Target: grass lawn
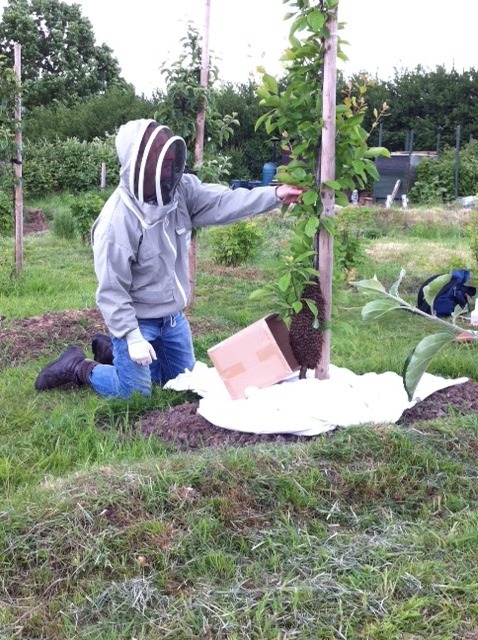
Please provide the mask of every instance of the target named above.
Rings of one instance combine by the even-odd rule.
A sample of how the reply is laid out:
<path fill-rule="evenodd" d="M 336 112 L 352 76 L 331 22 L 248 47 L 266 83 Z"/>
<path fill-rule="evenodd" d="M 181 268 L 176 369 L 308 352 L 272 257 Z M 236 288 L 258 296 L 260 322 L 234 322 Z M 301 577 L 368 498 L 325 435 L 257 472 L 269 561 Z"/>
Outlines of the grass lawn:
<path fill-rule="evenodd" d="M 38 394 L 32 389 L 37 372 L 66 346 L 54 339 L 38 354 L 23 353 L 0 369 L 0 639 L 50 640 L 293 640 L 476 640 L 478 636 L 478 414 L 457 415 L 404 427 L 388 424 L 354 426 L 293 443 L 179 452 L 158 438 L 141 436 L 136 426 L 140 415 L 190 400 L 191 395 L 154 388 L 153 396 L 128 402 L 102 399 L 87 388 Z M 400 292 L 413 301 L 419 285 L 427 276 L 459 267 L 477 270 L 466 239 L 467 212 L 448 210 L 362 209 L 363 219 L 353 227 L 362 240 L 363 256 L 349 275 L 355 280 L 376 277 L 389 288 L 403 267 L 407 272 Z M 50 231 L 24 238 L 24 270 L 19 278 L 12 277 L 13 239 L 0 237 L 0 310 L 2 331 L 25 319 L 61 311 L 94 308 L 95 279 L 90 248 L 77 240 L 60 239 Z M 220 267 L 214 263 L 208 230 L 200 231 L 196 302 L 189 316 L 198 330 L 195 339 L 196 356 L 207 363 L 207 348 L 275 309 L 248 296 L 275 276 L 273 265 L 291 228 L 282 214 L 269 214 L 260 220 L 265 240 L 255 261 L 239 267 Z M 409 314 L 388 314 L 381 322 L 363 323 L 360 310 L 370 298 L 343 280 L 334 292 L 331 363 L 360 372 L 400 371 L 411 348 L 435 327 Z M 449 345 L 428 370 L 447 377 L 467 376 L 478 381 L 476 345 Z"/>

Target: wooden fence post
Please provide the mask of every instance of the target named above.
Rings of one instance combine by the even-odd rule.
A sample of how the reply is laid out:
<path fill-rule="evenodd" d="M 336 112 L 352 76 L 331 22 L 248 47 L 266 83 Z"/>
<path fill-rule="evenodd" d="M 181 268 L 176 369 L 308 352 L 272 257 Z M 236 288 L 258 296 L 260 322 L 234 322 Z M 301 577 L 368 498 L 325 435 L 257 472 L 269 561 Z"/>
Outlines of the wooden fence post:
<path fill-rule="evenodd" d="M 106 163 L 102 162 L 104 163 L 101 163 L 101 167 L 100 186 L 100 191 L 104 191 L 106 187 Z"/>
<path fill-rule="evenodd" d="M 22 178 L 22 150 L 21 111 L 21 93 L 17 92 L 15 98 L 15 145 L 16 149 L 14 161 L 15 185 L 14 189 L 15 197 L 15 254 L 16 276 L 20 274 L 23 268 L 23 201 Z M 21 83 L 21 45 L 18 43 L 14 43 L 14 69 L 19 87 Z"/>

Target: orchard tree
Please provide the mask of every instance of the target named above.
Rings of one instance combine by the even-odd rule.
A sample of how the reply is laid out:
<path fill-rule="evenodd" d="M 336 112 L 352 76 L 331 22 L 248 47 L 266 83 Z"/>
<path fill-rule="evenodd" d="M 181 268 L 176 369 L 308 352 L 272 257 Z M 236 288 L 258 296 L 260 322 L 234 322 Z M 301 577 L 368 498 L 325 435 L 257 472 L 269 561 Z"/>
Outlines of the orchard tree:
<path fill-rule="evenodd" d="M 335 179 L 323 178 L 322 155 L 322 131 L 327 129 L 323 109 L 325 101 L 325 53 L 334 50 L 330 44 L 333 37 L 338 39 L 337 56 L 346 60 L 341 48 L 342 40 L 330 31 L 336 29 L 338 0 L 285 0 L 296 10 L 285 17 L 293 19 L 289 34 L 290 46 L 282 56 L 288 68 L 283 88 L 276 79 L 263 70 L 263 83 L 258 90 L 262 105 L 269 110 L 258 120 L 257 127 L 263 125 L 270 135 L 276 134 L 282 140 L 282 146 L 290 150 L 290 162 L 285 166 L 278 166 L 277 180 L 285 184 L 296 185 L 304 189 L 301 201 L 291 212 L 296 221 L 288 249 L 278 266 L 278 280 L 267 284 L 264 289 L 254 292 L 253 297 L 272 297 L 279 313 L 291 322 L 291 339 L 296 332 L 299 344 L 291 342 L 291 346 L 301 367 L 301 377 L 305 376 L 306 370 L 321 362 L 323 340 L 329 328 L 330 314 L 329 273 L 319 273 L 321 237 L 331 238 L 336 233 L 335 218 L 326 211 L 324 203 L 333 189 L 337 205 L 347 205 L 349 192 L 364 186 L 370 178 L 378 179 L 375 158 L 379 155 L 389 155 L 386 149 L 368 147 L 369 133 L 362 127 L 367 107 L 364 96 L 367 90 L 368 80 L 365 76 L 355 85 L 346 85 L 342 102 L 335 106 Z M 374 109 L 374 129 L 388 108 L 384 103 L 380 111 Z M 327 375 L 328 357 L 323 372 Z"/>
<path fill-rule="evenodd" d="M 171 128 L 177 134 L 185 139 L 188 151 L 188 163 L 192 166 L 194 162 L 194 153 L 196 138 L 196 116 L 204 103 L 206 111 L 204 161 L 197 169 L 201 179 L 212 182 L 228 178 L 230 165 L 227 157 L 218 152 L 232 135 L 235 127 L 239 125 L 235 112 L 225 115 L 220 114 L 217 109 L 215 95 L 213 87 L 218 75 L 217 67 L 210 63 L 208 88 L 200 87 L 202 44 L 198 29 L 190 22 L 186 36 L 181 39 L 182 53 L 178 60 L 163 66 L 162 73 L 165 77 L 166 89 L 158 91 L 154 97 L 157 102 L 155 119 Z"/>
<path fill-rule="evenodd" d="M 22 46 L 22 65 L 23 105 L 27 108 L 43 105 L 48 105 L 56 101 L 63 104 L 73 104 L 82 98 L 101 93 L 114 84 L 127 84 L 120 76 L 120 67 L 110 48 L 105 43 L 97 47 L 91 22 L 81 14 L 81 7 L 77 4 L 69 4 L 56 0 L 8 0 L 0 25 L 0 54 L 4 54 L 13 64 L 13 48 L 16 41 Z"/>

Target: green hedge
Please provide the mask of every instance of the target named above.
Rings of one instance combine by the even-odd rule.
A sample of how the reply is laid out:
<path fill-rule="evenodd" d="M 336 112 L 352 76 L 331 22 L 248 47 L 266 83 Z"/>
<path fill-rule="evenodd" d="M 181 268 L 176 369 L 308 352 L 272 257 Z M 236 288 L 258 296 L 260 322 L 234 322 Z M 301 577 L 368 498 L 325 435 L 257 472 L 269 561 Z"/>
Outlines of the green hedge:
<path fill-rule="evenodd" d="M 417 166 L 417 180 L 410 192 L 410 198 L 413 203 L 423 204 L 452 202 L 455 198 L 455 186 L 456 152 L 454 148 L 446 148 L 438 158 L 425 158 Z M 473 140 L 460 150 L 458 168 L 458 196 L 473 196 L 478 194 L 478 141 Z"/>
<path fill-rule="evenodd" d="M 117 185 L 119 177 L 119 165 L 116 154 L 113 135 L 104 140 L 96 139 L 91 142 L 82 142 L 75 138 L 71 138 L 65 141 L 47 142 L 25 145 L 23 152 L 23 176 L 24 192 L 26 197 L 33 196 L 37 197 L 63 191 L 79 193 L 99 188 L 100 184 L 102 163 L 106 164 L 106 176 L 107 186 Z"/>

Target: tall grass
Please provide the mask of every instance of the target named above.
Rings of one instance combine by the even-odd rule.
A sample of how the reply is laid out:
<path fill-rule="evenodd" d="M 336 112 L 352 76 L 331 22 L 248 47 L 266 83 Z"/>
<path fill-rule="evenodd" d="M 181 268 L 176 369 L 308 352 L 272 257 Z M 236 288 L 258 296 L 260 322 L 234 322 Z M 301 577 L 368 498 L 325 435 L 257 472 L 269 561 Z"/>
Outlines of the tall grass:
<path fill-rule="evenodd" d="M 478 637 L 478 541 L 477 484 L 478 424 L 475 415 L 453 415 L 409 429 L 386 424 L 353 427 L 295 443 L 179 453 L 156 437 L 144 438 L 136 428 L 140 415 L 192 399 L 189 395 L 155 388 L 152 397 L 126 401 L 101 399 L 86 388 L 37 394 L 32 386 L 39 369 L 58 353 L 54 340 L 39 354 L 26 354 L 0 371 L 0 527 L 0 638 L 79 640 L 150 640 L 159 638 L 211 640 L 360 639 L 366 640 L 467 639 Z M 403 294 L 413 300 L 421 280 L 452 265 L 474 268 L 459 212 L 365 210 L 362 236 L 367 254 L 356 279 L 376 276 L 390 286 L 403 266 L 407 269 Z M 64 241 L 49 232 L 25 238 L 25 269 L 18 280 L 12 274 L 12 240 L 0 242 L 1 330 L 15 327 L 21 320 L 56 311 L 93 307 L 95 286 L 91 250 L 78 240 Z M 243 268 L 218 267 L 211 260 L 208 230 L 200 232 L 197 297 L 190 313 L 198 359 L 208 362 L 206 348 L 275 309 L 249 300 L 249 293 L 275 275 L 271 267 L 291 231 L 291 222 L 277 214 L 262 217 L 261 224 L 267 239 L 262 255 Z M 359 311 L 368 297 L 344 283 L 335 292 L 331 362 L 358 372 L 400 370 L 411 347 L 430 330 L 429 324 L 406 313 L 390 315 L 381 323 L 363 324 Z M 455 343 L 433 365 L 431 371 L 445 376 L 478 378 L 475 346 Z"/>

